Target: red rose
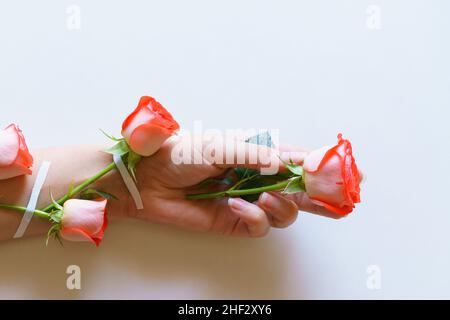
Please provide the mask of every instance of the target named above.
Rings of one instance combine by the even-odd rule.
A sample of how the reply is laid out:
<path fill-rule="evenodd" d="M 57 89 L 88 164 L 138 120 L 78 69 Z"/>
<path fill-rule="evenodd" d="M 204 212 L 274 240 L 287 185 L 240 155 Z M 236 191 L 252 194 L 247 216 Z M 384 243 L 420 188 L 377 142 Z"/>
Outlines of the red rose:
<path fill-rule="evenodd" d="M 90 200 L 70 199 L 64 203 L 62 216 L 60 233 L 63 238 L 70 241 L 91 242 L 99 246 L 102 240 L 107 224 L 107 209 L 106 211 L 107 200 Z"/>
<path fill-rule="evenodd" d="M 124 122 L 122 128 L 122 135 L 126 140 L 132 151 L 142 156 L 149 156 L 157 152 L 164 142 L 179 129 L 179 124 L 175 121 L 170 113 L 157 101 L 153 98 L 148 96 L 144 96 L 140 100 L 138 105 L 134 112 L 129 115 Z"/>
<path fill-rule="evenodd" d="M 33 164 L 33 158 L 29 152 L 22 131 L 14 124 L 12 124 L 0 132 L 0 180 L 14 177 L 26 174 L 31 174 L 32 172 L 31 168 Z"/>
<path fill-rule="evenodd" d="M 350 141 L 343 139 L 341 133 L 338 136 L 338 144 L 331 147 L 325 147 L 315 150 L 308 154 L 304 161 L 304 175 L 306 192 L 312 201 L 319 205 L 326 207 L 330 211 L 343 215 L 351 213 L 356 203 L 360 203 L 360 175 L 352 153 L 352 147 Z"/>

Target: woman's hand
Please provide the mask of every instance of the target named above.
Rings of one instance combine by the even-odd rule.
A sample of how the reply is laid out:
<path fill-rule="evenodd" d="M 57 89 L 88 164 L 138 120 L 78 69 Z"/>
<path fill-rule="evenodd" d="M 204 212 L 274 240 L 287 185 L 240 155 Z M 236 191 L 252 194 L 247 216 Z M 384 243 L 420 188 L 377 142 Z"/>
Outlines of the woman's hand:
<path fill-rule="evenodd" d="M 226 199 L 186 200 L 186 194 L 198 192 L 198 185 L 205 179 L 228 175 L 231 169 L 239 166 L 255 169 L 262 169 L 269 158 L 272 166 L 282 169 L 283 165 L 275 151 L 267 147 L 251 145 L 243 142 L 236 142 L 236 148 L 221 150 L 224 143 L 220 139 L 204 141 L 195 149 L 191 140 L 185 137 L 174 137 L 165 143 L 159 151 L 151 157 L 142 160 L 137 169 L 137 179 L 145 209 L 137 211 L 133 203 L 129 201 L 128 210 L 128 215 L 136 218 L 170 224 L 189 229 L 201 231 L 211 231 L 229 235 L 259 237 L 266 235 L 271 227 L 280 228 L 286 228 L 297 220 L 299 210 L 306 211 L 334 218 L 340 217 L 312 203 L 304 193 L 299 193 L 287 196 L 274 192 L 261 194 L 257 202 L 251 203 L 238 198 Z M 180 150 L 190 150 L 201 156 L 200 164 L 185 163 L 175 164 L 172 158 L 175 149 Z M 291 152 L 289 157 L 300 163 L 307 153 L 304 149 L 290 146 L 283 146 L 280 151 L 284 153 Z M 245 159 L 244 164 L 237 164 L 235 160 L 228 164 L 213 157 L 223 150 L 223 159 Z M 251 159 L 263 159 L 267 160 L 249 164 Z M 214 155 L 209 158 L 203 154 L 207 147 L 207 154 Z"/>
<path fill-rule="evenodd" d="M 172 154 L 175 148 L 191 143 L 188 139 L 179 136 L 169 139 L 156 154 L 148 158 L 144 158 L 139 164 L 137 170 L 138 185 L 144 202 L 145 209 L 138 212 L 118 172 L 115 169 L 91 187 L 117 195 L 120 200 L 109 201 L 108 210 L 113 217 L 121 217 L 125 216 L 174 225 L 184 228 L 202 231 L 210 231 L 231 235 L 258 237 L 267 234 L 271 227 L 283 228 L 288 226 L 296 220 L 299 210 L 311 212 L 331 217 L 338 217 L 313 204 L 304 193 L 300 193 L 284 197 L 276 193 L 263 193 L 256 203 L 249 203 L 239 199 L 186 200 L 186 194 L 209 191 L 196 188 L 204 179 L 227 175 L 234 168 L 240 166 L 256 169 L 265 169 L 264 163 L 270 163 L 277 168 L 282 168 L 282 164 L 274 150 L 261 146 L 252 145 L 242 142 L 237 143 L 235 148 L 226 150 L 223 154 L 223 159 L 241 159 L 244 164 L 239 164 L 235 161 L 218 161 L 206 156 L 201 158 L 201 164 L 191 164 L 187 163 L 177 164 L 172 161 Z M 62 197 L 72 185 L 78 185 L 110 164 L 112 160 L 111 155 L 104 152 L 105 146 L 84 145 L 80 146 L 37 150 L 33 152 L 35 160 L 35 168 L 39 168 L 43 160 L 51 161 L 52 165 L 39 199 L 38 209 L 50 204 L 50 189 L 56 199 Z M 12 203 L 26 206 L 37 174 L 35 169 L 32 176 L 23 176 L 0 181 L 0 196 L 3 203 Z M 12 239 L 22 216 L 16 212 L 0 208 L 0 240 Z M 34 217 L 25 236 L 42 235 L 48 231 L 50 224 L 44 219 Z M 229 142 L 223 144 L 219 139 L 215 142 L 204 141 L 196 152 L 212 155 L 220 153 L 221 145 L 229 146 Z M 291 158 L 300 164 L 307 152 L 300 148 L 288 146 L 279 150 L 292 152 L 285 161 Z M 250 165 L 252 159 L 268 159 L 271 161 L 260 161 Z"/>

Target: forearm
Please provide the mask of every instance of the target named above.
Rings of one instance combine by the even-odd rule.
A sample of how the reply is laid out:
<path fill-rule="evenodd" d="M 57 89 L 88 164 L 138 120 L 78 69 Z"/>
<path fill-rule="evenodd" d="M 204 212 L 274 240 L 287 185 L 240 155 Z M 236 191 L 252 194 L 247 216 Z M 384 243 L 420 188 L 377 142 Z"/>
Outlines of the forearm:
<path fill-rule="evenodd" d="M 112 156 L 102 151 L 103 146 L 90 146 L 79 146 L 38 150 L 33 152 L 35 163 L 32 176 L 23 176 L 11 179 L 0 181 L 0 204 L 14 204 L 26 207 L 41 163 L 46 160 L 51 162 L 50 170 L 45 183 L 42 189 L 37 208 L 41 209 L 51 203 L 50 190 L 56 200 L 67 193 L 71 184 L 76 186 L 100 171 L 112 162 Z M 117 171 L 113 170 L 98 181 L 93 185 L 96 189 L 110 193 L 120 199 L 109 201 L 108 208 L 109 215 L 114 217 L 126 215 L 129 202 L 125 186 Z M 0 209 L 0 240 L 6 240 L 12 238 L 22 218 L 22 214 L 16 211 Z M 50 226 L 49 221 L 34 216 L 24 236 L 30 236 L 44 234 Z"/>

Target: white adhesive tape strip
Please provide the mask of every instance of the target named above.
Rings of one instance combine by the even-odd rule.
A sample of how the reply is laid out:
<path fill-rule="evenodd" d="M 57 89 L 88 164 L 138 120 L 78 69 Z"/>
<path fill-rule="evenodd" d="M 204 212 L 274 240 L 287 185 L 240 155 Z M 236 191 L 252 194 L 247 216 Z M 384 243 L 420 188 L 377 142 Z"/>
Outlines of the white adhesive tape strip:
<path fill-rule="evenodd" d="M 45 160 L 41 165 L 35 182 L 32 190 L 30 199 L 28 203 L 27 207 L 20 224 L 14 236 L 15 239 L 23 237 L 24 234 L 33 216 L 33 214 L 36 209 L 37 204 L 40 193 L 49 171 L 50 165 L 51 163 Z"/>
<path fill-rule="evenodd" d="M 113 155 L 114 163 L 115 163 L 118 170 L 121 175 L 123 180 L 133 199 L 135 203 L 138 210 L 140 210 L 144 209 L 142 198 L 141 199 L 140 193 L 134 181 L 124 164 L 120 155 L 115 154 Z"/>

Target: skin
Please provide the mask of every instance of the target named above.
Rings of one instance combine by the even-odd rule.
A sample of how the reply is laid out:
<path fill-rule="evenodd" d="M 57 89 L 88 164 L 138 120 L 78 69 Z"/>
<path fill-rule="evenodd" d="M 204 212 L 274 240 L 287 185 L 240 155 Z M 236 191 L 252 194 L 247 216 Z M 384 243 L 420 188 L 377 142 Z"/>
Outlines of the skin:
<path fill-rule="evenodd" d="M 248 148 L 248 144 L 239 141 L 233 150 L 226 150 L 223 154 L 223 159 L 245 159 L 245 164 L 225 164 L 210 156 L 203 156 L 201 164 L 175 164 L 171 158 L 173 149 L 180 143 L 185 144 L 189 143 L 184 137 L 174 137 L 165 142 L 156 154 L 141 161 L 137 168 L 137 176 L 138 184 L 144 204 L 145 210 L 136 210 L 121 178 L 116 169 L 100 180 L 93 186 L 100 190 L 109 192 L 117 196 L 120 200 L 110 200 L 108 204 L 108 212 L 112 219 L 131 218 L 173 225 L 182 228 L 199 231 L 209 231 L 228 235 L 250 237 L 261 237 L 266 235 L 271 228 L 286 228 L 296 221 L 299 211 L 305 211 L 333 218 L 341 218 L 312 203 L 304 193 L 284 196 L 276 192 L 263 193 L 255 203 L 250 203 L 238 198 L 231 199 L 187 200 L 184 195 L 204 191 L 197 187 L 205 179 L 228 175 L 232 168 L 239 167 L 262 169 L 266 162 L 249 164 L 255 156 L 264 154 L 281 170 L 285 169 L 275 150 L 262 147 Z M 35 160 L 35 169 L 32 176 L 24 176 L 0 181 L 0 203 L 26 206 L 40 163 L 44 160 L 52 161 L 51 169 L 41 193 L 38 208 L 46 207 L 50 200 L 50 189 L 55 198 L 63 196 L 67 191 L 71 183 L 79 184 L 111 163 L 111 155 L 104 153 L 105 146 L 85 146 L 70 147 L 38 150 L 33 152 Z M 21 213 L 0 209 L 0 240 L 7 240 L 12 238 L 20 222 Z M 49 227 L 49 222 L 34 216 L 25 236 L 44 235 Z M 280 152 L 292 152 L 287 156 L 300 164 L 307 153 L 305 149 L 293 146 L 282 146 Z M 208 154 L 216 155 L 223 144 L 203 141 L 199 147 L 203 152 L 208 146 Z"/>

